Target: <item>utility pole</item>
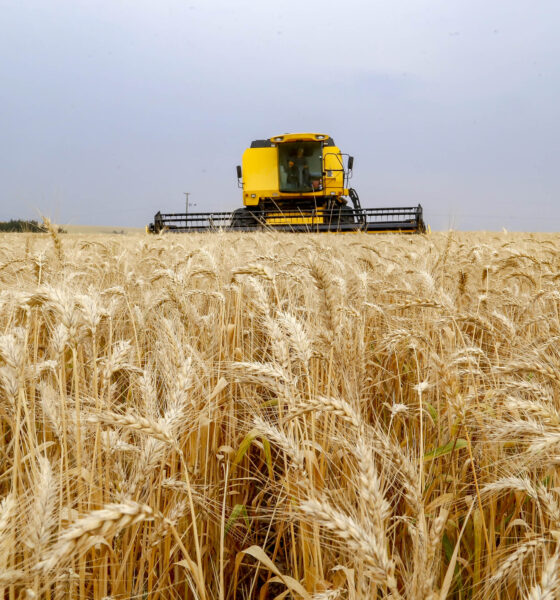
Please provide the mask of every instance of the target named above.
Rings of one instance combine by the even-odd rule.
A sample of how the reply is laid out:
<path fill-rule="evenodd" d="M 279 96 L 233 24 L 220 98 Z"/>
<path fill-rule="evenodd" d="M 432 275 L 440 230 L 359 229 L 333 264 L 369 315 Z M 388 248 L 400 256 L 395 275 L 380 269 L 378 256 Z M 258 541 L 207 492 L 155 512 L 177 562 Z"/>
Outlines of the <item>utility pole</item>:
<path fill-rule="evenodd" d="M 188 192 L 184 192 L 184 194 L 186 197 L 186 213 L 188 216 L 189 206 L 189 197 L 190 193 Z"/>

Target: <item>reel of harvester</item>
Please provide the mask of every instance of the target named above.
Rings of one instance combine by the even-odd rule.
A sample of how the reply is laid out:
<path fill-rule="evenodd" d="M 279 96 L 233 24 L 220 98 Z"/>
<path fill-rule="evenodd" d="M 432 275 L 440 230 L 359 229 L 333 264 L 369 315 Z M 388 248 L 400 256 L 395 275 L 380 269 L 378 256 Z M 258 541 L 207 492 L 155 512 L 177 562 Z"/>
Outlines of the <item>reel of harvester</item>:
<path fill-rule="evenodd" d="M 354 209 L 345 206 L 344 210 L 324 211 L 300 209 L 295 215 L 293 210 L 288 213 L 278 211 L 250 211 L 242 208 L 232 212 L 190 213 L 157 213 L 148 228 L 150 233 L 158 233 L 162 231 L 177 232 L 203 232 L 220 230 L 245 231 L 272 230 L 290 232 L 366 232 L 370 233 L 381 232 L 423 233 L 427 230 L 423 218 L 423 207 L 419 205 L 415 207 Z"/>

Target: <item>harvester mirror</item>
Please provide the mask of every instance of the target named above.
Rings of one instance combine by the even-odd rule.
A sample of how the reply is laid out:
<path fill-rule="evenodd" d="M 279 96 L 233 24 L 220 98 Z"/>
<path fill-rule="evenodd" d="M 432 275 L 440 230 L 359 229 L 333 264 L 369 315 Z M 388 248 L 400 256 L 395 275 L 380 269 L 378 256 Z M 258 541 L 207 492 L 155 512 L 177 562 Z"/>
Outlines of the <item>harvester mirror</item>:
<path fill-rule="evenodd" d="M 237 178 L 240 179 L 242 178 L 242 169 L 240 165 L 237 165 L 236 168 L 237 174 Z"/>
<path fill-rule="evenodd" d="M 353 156 L 349 156 L 348 161 L 348 171 L 351 171 L 353 168 L 354 158 Z"/>

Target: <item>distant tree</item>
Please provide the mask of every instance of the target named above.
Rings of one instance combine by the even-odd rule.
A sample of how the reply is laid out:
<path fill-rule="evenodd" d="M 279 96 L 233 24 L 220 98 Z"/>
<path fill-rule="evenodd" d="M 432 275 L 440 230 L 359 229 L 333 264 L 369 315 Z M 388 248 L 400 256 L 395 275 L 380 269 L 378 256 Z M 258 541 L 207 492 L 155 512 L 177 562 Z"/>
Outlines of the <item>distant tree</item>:
<path fill-rule="evenodd" d="M 21 220 L 11 220 L 7 222 L 0 222 L 0 232 L 42 232 L 47 231 L 35 220 Z"/>
<path fill-rule="evenodd" d="M 12 220 L 5 222 L 0 221 L 0 232 L 24 232 L 43 233 L 47 231 L 44 225 L 40 224 L 35 220 L 22 220 L 18 219 L 16 220 Z M 68 232 L 58 225 L 57 229 L 58 233 L 66 233 Z"/>

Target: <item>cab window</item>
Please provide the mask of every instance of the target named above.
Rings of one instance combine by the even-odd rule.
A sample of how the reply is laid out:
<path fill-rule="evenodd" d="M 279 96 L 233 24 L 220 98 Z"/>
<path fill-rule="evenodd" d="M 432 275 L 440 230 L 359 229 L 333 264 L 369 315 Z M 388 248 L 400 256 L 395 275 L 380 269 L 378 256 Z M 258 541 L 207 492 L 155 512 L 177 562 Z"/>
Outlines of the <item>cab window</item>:
<path fill-rule="evenodd" d="M 318 191 L 322 190 L 322 146 L 320 142 L 291 142 L 278 144 L 280 192 L 300 193 Z"/>

